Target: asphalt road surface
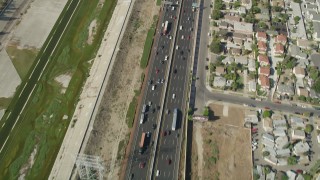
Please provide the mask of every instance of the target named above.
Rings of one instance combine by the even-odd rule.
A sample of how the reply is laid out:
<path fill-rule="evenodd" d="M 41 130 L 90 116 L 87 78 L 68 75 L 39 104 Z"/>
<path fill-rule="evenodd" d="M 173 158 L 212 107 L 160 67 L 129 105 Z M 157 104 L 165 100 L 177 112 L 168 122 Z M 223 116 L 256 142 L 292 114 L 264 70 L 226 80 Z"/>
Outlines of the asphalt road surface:
<path fill-rule="evenodd" d="M 4 118 L 4 123 L 0 130 L 0 160 L 5 157 L 6 147 L 6 143 L 10 138 L 10 134 L 13 129 L 18 121 L 22 112 L 29 102 L 29 98 L 30 98 L 38 82 L 46 68 L 47 65 L 50 59 L 49 57 L 54 53 L 55 49 L 69 22 L 78 5 L 82 1 L 74 0 L 68 4 L 69 5 L 63 17 L 57 20 L 60 20 L 58 25 L 53 33 L 51 32 L 49 37 L 42 48 L 37 58 L 37 62 L 38 62 L 31 73 L 27 82 L 23 84 L 21 84 L 19 89 L 15 95 L 14 99 L 15 103 L 12 103 L 5 114 L 9 114 L 5 120 Z"/>
<path fill-rule="evenodd" d="M 156 123 L 158 123 L 161 106 L 161 98 L 164 92 L 164 83 L 168 80 L 164 77 L 168 67 L 168 63 L 170 56 L 170 49 L 172 49 L 174 37 L 173 36 L 174 27 L 176 24 L 178 14 L 177 7 L 179 5 L 174 5 L 174 11 L 170 5 L 164 10 L 160 19 L 159 27 L 157 29 L 157 36 L 154 47 L 150 61 L 149 73 L 147 78 L 148 84 L 146 85 L 142 103 L 139 109 L 139 118 L 137 123 L 137 127 L 134 135 L 133 144 L 131 151 L 131 154 L 129 158 L 126 175 L 127 179 L 147 179 L 148 173 L 149 168 L 152 162 L 151 152 L 153 144 L 156 138 L 155 135 L 153 125 L 160 126 Z M 139 152 L 140 146 L 139 146 L 141 138 L 143 132 L 150 132 L 150 137 L 146 138 L 144 146 L 144 151 L 141 155 Z M 167 21 L 169 22 L 168 31 L 167 35 L 160 35 L 163 31 L 163 24 Z M 141 114 L 145 114 L 144 115 L 144 123 L 140 125 L 140 120 Z M 143 105 L 147 105 L 146 108 L 146 112 L 142 113 Z M 165 60 L 165 56 L 169 56 L 167 60 Z M 151 106 L 148 106 L 150 102 Z"/>
<path fill-rule="evenodd" d="M 156 164 L 154 168 L 154 175 L 155 179 L 178 179 L 178 175 L 180 155 L 181 143 L 183 131 L 182 129 L 183 125 L 183 120 L 185 116 L 186 94 L 186 88 L 188 88 L 188 74 L 190 70 L 189 66 L 191 63 L 191 57 L 190 50 L 192 49 L 192 45 L 194 34 L 194 21 L 196 13 L 192 11 L 192 4 L 196 0 L 184 0 L 182 4 L 181 14 L 179 20 L 177 39 L 174 49 L 174 54 L 173 63 L 170 75 L 169 85 L 165 103 L 165 112 L 163 115 L 163 119 L 160 134 L 159 145 L 157 149 Z M 177 123 L 174 131 L 172 128 L 173 122 L 173 112 L 176 107 L 178 110 Z"/>

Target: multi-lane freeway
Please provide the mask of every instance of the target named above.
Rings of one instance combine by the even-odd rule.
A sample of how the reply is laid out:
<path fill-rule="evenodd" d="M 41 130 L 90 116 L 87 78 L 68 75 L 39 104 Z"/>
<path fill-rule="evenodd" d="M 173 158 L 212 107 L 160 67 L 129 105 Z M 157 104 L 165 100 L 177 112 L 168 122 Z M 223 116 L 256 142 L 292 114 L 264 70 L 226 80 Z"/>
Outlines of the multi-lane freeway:
<path fill-rule="evenodd" d="M 133 144 L 126 172 L 127 178 L 142 179 L 148 179 L 151 177 L 158 179 L 177 179 L 177 175 L 179 162 L 182 128 L 182 119 L 184 115 L 185 97 L 186 92 L 189 68 L 191 58 L 190 55 L 191 43 L 193 38 L 194 14 L 192 10 L 192 4 L 193 0 L 175 1 L 167 1 L 163 7 L 162 15 L 159 20 L 155 42 L 155 47 L 150 59 L 149 73 L 147 78 L 148 84 L 146 85 L 139 113 L 136 131 L 134 135 Z M 149 132 L 149 137 L 146 138 L 143 154 L 139 153 L 140 147 L 140 141 L 143 132 Z M 173 112 L 176 107 L 178 111 L 176 130 L 172 130 Z M 167 20 L 169 23 L 168 34 L 163 34 L 163 27 Z M 140 124 L 140 117 L 144 113 L 144 123 Z M 142 113 L 144 104 L 148 108 Z M 155 155 L 152 151 L 155 150 Z"/>

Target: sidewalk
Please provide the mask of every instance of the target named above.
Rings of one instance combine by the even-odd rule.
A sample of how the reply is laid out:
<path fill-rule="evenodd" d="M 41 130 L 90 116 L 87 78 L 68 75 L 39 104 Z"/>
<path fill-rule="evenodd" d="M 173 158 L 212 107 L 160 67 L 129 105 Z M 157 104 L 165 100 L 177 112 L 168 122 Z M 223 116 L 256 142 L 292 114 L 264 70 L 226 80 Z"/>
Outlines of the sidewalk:
<path fill-rule="evenodd" d="M 72 119 L 78 119 L 72 128 L 72 122 L 71 122 L 60 149 L 50 174 L 49 179 L 70 179 L 75 163 L 77 154 L 79 153 L 81 148 L 85 148 L 84 138 L 89 134 L 92 128 L 88 125 L 93 124 L 90 120 L 94 121 L 101 99 L 100 93 L 105 91 L 104 90 L 110 75 L 115 55 L 117 54 L 119 43 L 122 37 L 122 32 L 127 19 L 129 10 L 132 4 L 132 0 L 119 0 L 115 8 L 106 32 L 103 39 L 107 40 L 102 42 L 90 71 L 90 75 L 87 80 L 84 86 L 74 113 Z"/>

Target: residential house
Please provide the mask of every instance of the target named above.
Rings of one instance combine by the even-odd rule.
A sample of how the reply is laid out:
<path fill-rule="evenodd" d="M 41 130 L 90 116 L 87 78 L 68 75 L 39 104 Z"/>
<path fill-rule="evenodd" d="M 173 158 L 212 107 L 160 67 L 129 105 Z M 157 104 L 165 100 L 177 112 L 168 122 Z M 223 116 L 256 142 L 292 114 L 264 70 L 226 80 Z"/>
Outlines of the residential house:
<path fill-rule="evenodd" d="M 244 118 L 245 122 L 249 122 L 255 124 L 259 123 L 258 122 L 258 118 L 256 114 L 252 114 L 248 115 Z"/>
<path fill-rule="evenodd" d="M 261 67 L 262 66 L 266 66 L 270 65 L 270 62 L 268 56 L 260 54 L 257 59 Z"/>
<path fill-rule="evenodd" d="M 287 166 L 288 165 L 287 160 L 287 158 L 278 158 L 278 162 L 277 165 L 280 166 Z"/>
<path fill-rule="evenodd" d="M 241 46 L 243 45 L 243 40 L 241 39 L 235 39 L 233 40 L 236 45 Z"/>
<path fill-rule="evenodd" d="M 303 39 L 297 39 L 297 46 L 304 49 L 310 49 L 311 44 L 312 44 L 309 40 Z"/>
<path fill-rule="evenodd" d="M 276 129 L 274 130 L 273 131 L 273 135 L 277 137 L 282 136 L 286 136 L 286 134 L 285 130 L 280 129 Z"/>
<path fill-rule="evenodd" d="M 221 21 L 219 24 L 219 29 L 228 29 L 229 25 L 229 23 L 225 21 Z"/>
<path fill-rule="evenodd" d="M 320 54 L 318 53 L 313 53 L 310 57 L 310 59 L 313 64 L 313 65 L 318 67 L 319 70 L 320 68 Z"/>
<path fill-rule="evenodd" d="M 312 21 L 315 22 L 320 22 L 320 14 L 314 14 L 316 13 L 312 14 L 309 16 Z"/>
<path fill-rule="evenodd" d="M 253 59 L 248 59 L 248 70 L 252 72 L 255 72 L 256 71 L 256 67 L 255 60 Z"/>
<path fill-rule="evenodd" d="M 247 34 L 251 34 L 252 36 L 253 32 L 253 25 L 252 23 L 238 22 L 234 22 L 234 31 L 240 33 Z"/>
<path fill-rule="evenodd" d="M 286 171 L 286 174 L 288 178 L 288 180 L 295 180 L 296 174 L 296 173 L 291 170 L 287 170 L 289 171 Z"/>
<path fill-rule="evenodd" d="M 307 89 L 300 87 L 298 87 L 297 90 L 297 94 L 298 96 L 302 96 L 309 97 L 309 91 Z"/>
<path fill-rule="evenodd" d="M 264 90 L 269 90 L 270 88 L 270 81 L 268 77 L 263 75 L 259 75 L 258 83 L 260 84 L 261 88 L 266 89 Z"/>
<path fill-rule="evenodd" d="M 246 14 L 246 9 L 243 7 L 239 7 L 238 9 L 238 13 L 241 14 Z"/>
<path fill-rule="evenodd" d="M 215 74 L 218 76 L 219 76 L 225 73 L 225 68 L 222 66 L 217 66 L 215 70 Z"/>
<path fill-rule="evenodd" d="M 295 145 L 293 148 L 293 153 L 298 156 L 304 153 L 309 151 L 310 149 L 310 145 L 309 147 L 308 143 L 300 141 L 301 142 L 299 142 L 296 144 Z"/>
<path fill-rule="evenodd" d="M 256 35 L 257 40 L 260 41 L 266 42 L 267 40 L 267 36 L 266 32 L 257 32 Z"/>
<path fill-rule="evenodd" d="M 229 23 L 240 22 L 241 18 L 240 17 L 236 15 L 236 16 L 229 15 L 225 15 L 224 18 L 225 21 Z"/>
<path fill-rule="evenodd" d="M 276 130 L 286 130 L 287 128 L 287 123 L 285 119 L 277 120 L 273 119 L 273 128 Z"/>
<path fill-rule="evenodd" d="M 277 43 L 282 43 L 280 44 L 285 45 L 287 42 L 287 36 L 286 36 L 282 34 L 278 35 L 277 34 L 275 41 Z"/>
<path fill-rule="evenodd" d="M 320 22 L 313 22 L 313 31 L 314 31 L 313 35 L 313 39 L 316 41 L 320 41 Z"/>
<path fill-rule="evenodd" d="M 289 47 L 289 51 L 291 55 L 292 56 L 296 58 L 307 59 L 308 55 L 307 54 L 302 52 L 300 48 L 296 45 L 290 45 Z"/>
<path fill-rule="evenodd" d="M 262 41 L 258 41 L 258 47 L 259 53 L 266 53 L 267 49 L 267 47 L 266 43 Z"/>
<path fill-rule="evenodd" d="M 262 139 L 261 141 L 261 145 L 262 144 L 266 147 L 270 149 L 274 148 L 274 142 L 272 142 L 266 139 Z"/>
<path fill-rule="evenodd" d="M 309 156 L 305 155 L 300 155 L 299 158 L 299 164 L 306 165 L 310 163 L 310 161 Z M 302 179 L 304 180 L 304 178 Z"/>
<path fill-rule="evenodd" d="M 284 55 L 284 46 L 281 44 L 276 44 L 275 46 L 275 50 L 274 51 L 275 55 Z"/>
<path fill-rule="evenodd" d="M 247 56 L 239 56 L 235 57 L 235 63 L 245 65 L 249 64 L 248 63 L 248 61 Z"/>
<path fill-rule="evenodd" d="M 305 128 L 304 120 L 302 118 L 294 116 L 291 116 L 290 121 L 292 127 L 295 128 Z"/>
<path fill-rule="evenodd" d="M 270 74 L 270 68 L 265 66 L 263 67 L 259 67 L 258 70 L 258 74 L 260 75 L 269 76 Z"/>
<path fill-rule="evenodd" d="M 248 88 L 249 92 L 256 92 L 256 84 L 255 80 L 252 80 L 248 82 L 248 86 L 250 86 Z"/>
<path fill-rule="evenodd" d="M 273 165 L 277 165 L 278 159 L 277 160 L 276 156 L 270 156 L 272 155 L 264 157 L 264 160 Z"/>
<path fill-rule="evenodd" d="M 275 143 L 275 147 L 278 149 L 282 149 L 288 145 L 289 143 L 288 137 L 286 135 L 284 136 L 280 136 L 276 138 Z"/>
<path fill-rule="evenodd" d="M 297 66 L 293 68 L 293 72 L 297 78 L 304 78 L 306 74 L 305 69 L 301 67 Z"/>
<path fill-rule="evenodd" d="M 242 50 L 237 48 L 230 48 L 230 53 L 233 55 L 240 56 L 242 52 Z"/>
<path fill-rule="evenodd" d="M 275 174 L 276 176 L 275 172 L 272 171 L 266 175 L 266 180 L 274 180 L 275 178 Z"/>
<path fill-rule="evenodd" d="M 292 140 L 304 140 L 305 138 L 305 132 L 301 130 L 294 130 L 296 129 L 292 130 L 291 136 Z"/>
<path fill-rule="evenodd" d="M 251 0 L 241 0 L 241 2 L 242 6 L 246 6 L 248 8 L 246 9 L 251 9 L 252 4 Z"/>
<path fill-rule="evenodd" d="M 294 88 L 292 84 L 288 83 L 289 84 L 279 84 L 277 87 L 277 93 L 283 96 L 287 95 L 290 96 L 294 95 Z"/>
<path fill-rule="evenodd" d="M 270 118 L 264 118 L 262 119 L 263 129 L 267 132 L 271 132 L 273 130 L 272 125 L 272 119 Z"/>
<path fill-rule="evenodd" d="M 226 85 L 226 79 L 224 77 L 216 76 L 214 78 L 213 86 L 216 87 L 222 88 L 223 87 Z"/>
<path fill-rule="evenodd" d="M 232 64 L 230 63 L 234 62 L 234 57 L 229 56 L 225 56 L 227 57 L 223 59 L 222 62 L 223 64 L 227 65 L 228 64 Z"/>
<path fill-rule="evenodd" d="M 289 157 L 291 152 L 290 149 L 286 148 L 288 149 L 280 149 L 276 151 L 277 155 L 281 157 Z"/>
<path fill-rule="evenodd" d="M 233 35 L 233 39 L 242 39 L 243 41 L 252 42 L 253 39 L 252 34 L 248 34 L 236 32 L 234 32 Z"/>

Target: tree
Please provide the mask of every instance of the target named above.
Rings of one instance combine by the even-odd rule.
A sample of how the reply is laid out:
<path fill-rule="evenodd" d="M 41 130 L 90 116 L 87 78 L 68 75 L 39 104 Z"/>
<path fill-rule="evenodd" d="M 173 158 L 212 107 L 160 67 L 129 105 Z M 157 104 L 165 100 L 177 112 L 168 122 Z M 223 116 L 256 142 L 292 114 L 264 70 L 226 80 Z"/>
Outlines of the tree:
<path fill-rule="evenodd" d="M 265 22 L 261 21 L 258 23 L 258 25 L 259 27 L 263 29 L 269 28 L 268 27 Z"/>
<path fill-rule="evenodd" d="M 211 43 L 210 46 L 210 51 L 217 54 L 221 53 L 222 49 L 221 44 L 219 40 L 220 39 L 214 38 Z"/>
<path fill-rule="evenodd" d="M 236 8 L 236 9 L 240 7 L 241 5 L 240 1 L 236 1 L 234 4 L 234 8 Z"/>
<path fill-rule="evenodd" d="M 264 169 L 264 174 L 269 174 L 271 172 L 271 168 L 269 166 L 265 166 Z"/>
<path fill-rule="evenodd" d="M 270 152 L 268 151 L 264 151 L 263 153 L 263 157 L 269 156 L 270 154 Z"/>
<path fill-rule="evenodd" d="M 310 73 L 308 73 L 311 79 L 313 79 L 315 81 L 319 76 L 319 72 L 317 68 L 318 67 L 313 66 L 309 67 L 309 68 L 308 72 Z"/>
<path fill-rule="evenodd" d="M 296 66 L 297 62 L 297 59 L 293 57 L 289 56 L 286 56 L 284 60 L 283 59 L 283 64 L 286 69 L 292 69 Z"/>
<path fill-rule="evenodd" d="M 305 132 L 309 134 L 313 131 L 313 125 L 309 124 L 307 124 L 305 128 Z"/>
<path fill-rule="evenodd" d="M 295 16 L 294 18 L 295 24 L 298 24 L 300 20 L 300 17 L 299 16 Z"/>
<path fill-rule="evenodd" d="M 215 20 L 217 20 L 223 17 L 223 13 L 219 10 L 213 10 L 212 13 L 212 18 Z"/>
<path fill-rule="evenodd" d="M 309 174 L 304 174 L 302 175 L 304 179 L 305 180 L 312 180 L 312 176 Z"/>
<path fill-rule="evenodd" d="M 287 163 L 290 165 L 296 165 L 298 161 L 297 162 L 297 157 L 296 156 L 292 156 L 287 159 Z"/>
<path fill-rule="evenodd" d="M 302 95 L 298 97 L 298 99 L 305 102 L 306 101 L 306 97 Z"/>
<path fill-rule="evenodd" d="M 257 6 L 253 6 L 255 7 L 251 7 L 253 8 L 251 9 L 253 14 L 256 14 L 261 12 L 261 9 Z"/>
<path fill-rule="evenodd" d="M 266 109 L 263 113 L 263 118 L 270 118 L 272 114 L 271 111 L 267 110 Z"/>
<path fill-rule="evenodd" d="M 203 116 L 209 116 L 209 108 L 210 107 L 206 106 L 203 112 Z"/>
<path fill-rule="evenodd" d="M 282 7 L 278 6 L 274 6 L 273 5 L 272 10 L 276 12 L 280 12 L 284 9 Z"/>
<path fill-rule="evenodd" d="M 313 86 L 312 85 L 312 89 L 313 89 L 318 93 L 320 93 L 320 78 L 318 78 L 315 82 Z"/>

